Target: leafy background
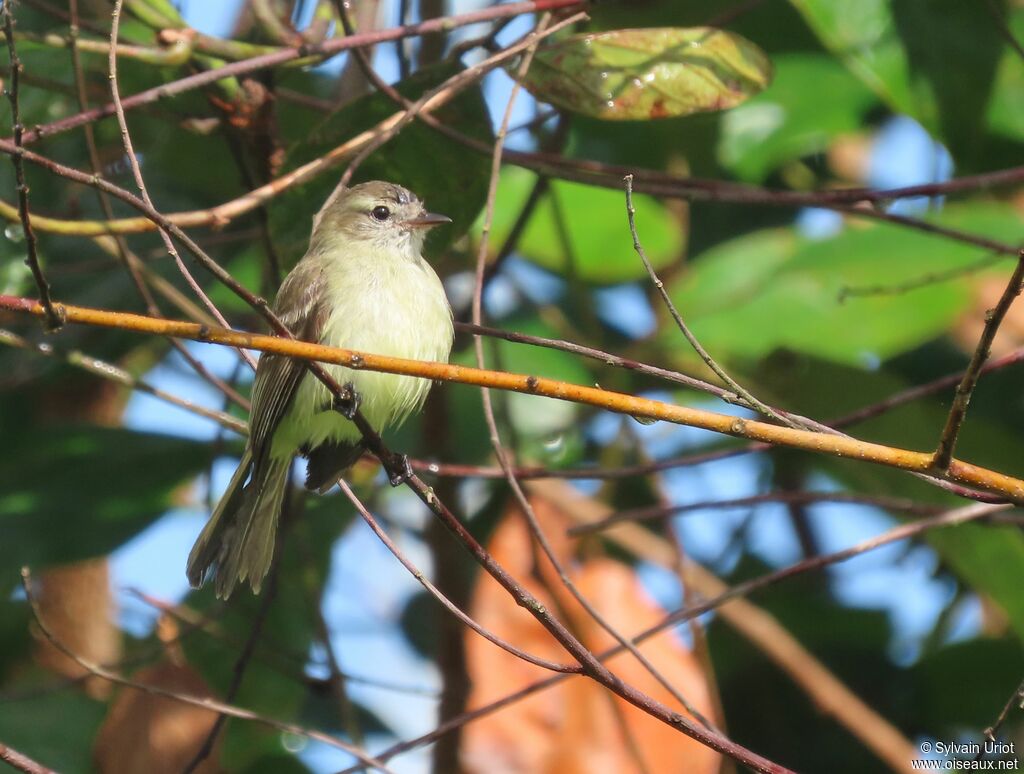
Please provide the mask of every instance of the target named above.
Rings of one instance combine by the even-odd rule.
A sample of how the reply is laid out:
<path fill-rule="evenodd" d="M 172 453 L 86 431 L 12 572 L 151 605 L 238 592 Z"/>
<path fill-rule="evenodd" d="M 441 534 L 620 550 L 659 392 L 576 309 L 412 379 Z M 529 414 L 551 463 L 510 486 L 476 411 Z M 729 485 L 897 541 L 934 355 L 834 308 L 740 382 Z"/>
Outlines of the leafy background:
<path fill-rule="evenodd" d="M 101 569 L 101 582 L 64 605 L 88 619 L 115 622 L 116 645 L 90 652 L 132 669 L 175 658 L 220 696 L 228 692 L 238 654 L 266 604 L 256 651 L 234 703 L 369 744 L 371 751 L 434 728 L 454 638 L 440 612 L 336 495 L 305 498 L 289 532 L 273 597 L 266 602 L 243 595 L 221 610 L 208 590 L 186 590 L 184 556 L 241 449 L 237 436 L 147 396 L 126 393 L 53 357 L 2 347 L 0 433 L 0 740 L 61 771 L 117 770 L 98 754 L 110 691 L 88 682 L 84 693 L 57 676 L 68 672 L 33 645 L 16 574 L 26 564 L 41 576 L 74 562 Z M 763 51 L 772 70 L 771 84 L 728 110 L 655 120 L 605 121 L 575 103 L 559 118 L 510 135 L 510 148 L 794 191 L 921 183 L 1014 167 L 1024 160 L 1024 59 L 1003 34 L 1024 41 L 1024 7 L 1019 2 L 942 0 L 766 0 L 758 3 L 651 0 L 595 4 L 585 30 L 719 25 Z M 981 248 L 896 225 L 815 209 L 636 196 L 638 231 L 672 298 L 707 349 L 758 396 L 823 421 L 963 367 L 1012 265 Z M 1017 526 L 985 523 L 931 534 L 771 588 L 754 599 L 911 741 L 979 739 L 1020 680 L 1024 541 Z M 622 191 L 557 180 L 509 164 L 502 169 L 489 250 L 494 258 L 537 184 L 545 186 L 514 248 L 486 289 L 487 318 L 506 329 L 566 339 L 703 376 L 702 367 L 656 300 L 631 245 Z M 703 620 L 727 733 L 744 745 L 798 771 L 879 771 L 880 761 L 718 616 Z M 877 507 L 827 504 L 696 510 L 671 520 L 686 553 L 733 583 L 883 531 L 905 517 Z M 765 491 L 807 489 L 899 496 L 950 507 L 959 501 L 903 474 L 823 457 L 775 452 L 671 470 L 658 477 L 582 481 L 582 491 L 617 508 L 734 498 Z M 245 132 L 231 129 L 217 88 L 129 114 L 152 199 L 164 213 L 213 206 L 247 190 L 234 155 L 260 160 Z M 650 426 L 569 404 L 499 395 L 498 416 L 522 463 L 569 469 L 660 460 L 733 443 L 685 428 Z M 360 175 L 403 182 L 456 222 L 429 246 L 459 316 L 465 314 L 490 160 L 416 123 L 370 158 Z M 339 73 L 354 66 L 342 56 L 326 66 L 276 70 L 269 87 L 313 96 L 333 109 L 280 98 L 273 118 L 283 170 L 301 164 L 394 111 L 379 93 L 340 100 Z M 51 338 L 19 320 L 0 317 L 1 326 L 64 351 L 83 350 L 205 406 L 224 404 L 162 340 L 71 326 Z M 1024 375 L 1012 367 L 982 378 L 957 455 L 1013 475 L 1024 476 Z M 421 566 L 466 602 L 478 581 L 469 559 L 448 547 L 408 493 L 388 488 L 370 464 L 352 473 L 358 490 Z M 478 394 L 466 387 L 437 388 L 428 411 L 393 436 L 393 447 L 442 462 L 494 465 Z M 123 270 L 93 240 L 40 234 L 41 256 L 58 298 L 83 305 L 143 311 Z M 28 0 L 16 8 L 26 79 L 20 98 L 27 126 L 76 113 L 68 52 L 30 37 L 67 28 Z M 486 346 L 490 365 L 729 411 L 705 396 L 568 354 L 502 342 Z M 885 209 L 1013 245 L 1024 239 L 1020 186 L 884 204 Z M 215 756 L 230 771 L 332 771 L 352 762 L 336 749 L 250 723 L 231 721 Z M 221 264 L 256 292 L 273 292 L 257 216 L 198 236 Z M 934 446 L 950 400 L 943 392 L 856 426 L 857 437 L 917 449 Z M 328 176 L 273 200 L 265 216 L 270 236 L 286 268 L 301 256 L 311 217 L 335 182 Z M 465 134 L 489 142 L 512 84 L 498 71 L 437 115 Z M 509 491 L 492 479 L 436 480 L 482 540 L 499 524 Z M 70 220 L 103 217 L 91 192 L 29 168 L 33 211 Z M 596 541 L 588 548 L 625 562 L 649 596 L 667 609 L 681 605 L 680 583 L 670 569 Z M 22 233 L 12 224 L 0 241 L 0 293 L 33 295 Z M 120 85 L 124 95 L 180 77 L 188 70 L 121 59 Z M 397 87 L 412 97 L 457 67 L 432 61 L 428 44 L 411 43 L 414 72 Z M 236 9 L 191 1 L 180 9 L 187 24 L 230 36 Z M 95 124 L 106 176 L 131 189 L 115 123 Z M 184 292 L 173 263 L 150 234 L 129 240 L 152 273 Z M 81 134 L 68 132 L 38 146 L 49 156 L 84 170 L 89 164 Z M 228 352 L 189 344 L 190 353 L 245 391 L 248 376 Z M 216 618 L 212 632 L 170 622 L 139 594 Z M 517 103 L 514 126 L 544 113 L 551 84 L 539 76 Z M 240 301 L 201 278 L 234 326 L 255 329 L 260 321 Z M 436 748 L 395 758 L 397 771 L 447 771 Z M 83 54 L 92 102 L 106 101 L 104 57 Z M 996 345 L 1000 354 L 1024 343 L 1024 319 L 1012 313 Z M 126 12 L 122 39 L 153 46 L 155 29 Z M 327 647 L 348 674 L 348 706 L 332 693 Z M 385 80 L 400 81 L 394 45 L 381 45 L 373 59 Z M 530 28 L 530 17 L 515 20 L 497 38 L 505 44 Z M 455 14 L 472 4 L 453 0 L 411 5 Z M 397 24 L 398 2 L 381 2 L 379 25 Z M 317 4 L 286 4 L 302 28 Z M 3 164 L 3 199 L 13 202 L 13 175 Z M 82 10 L 105 30 L 106 4 Z M 242 25 L 237 37 L 266 43 L 257 27 Z M 460 338 L 452 360 L 472 363 L 472 352 Z M 1012 715 L 1004 736 L 1020 740 L 1020 723 Z M 482 32 L 473 27 L 450 35 L 447 44 Z M 133 728 L 107 729 L 124 746 Z"/>

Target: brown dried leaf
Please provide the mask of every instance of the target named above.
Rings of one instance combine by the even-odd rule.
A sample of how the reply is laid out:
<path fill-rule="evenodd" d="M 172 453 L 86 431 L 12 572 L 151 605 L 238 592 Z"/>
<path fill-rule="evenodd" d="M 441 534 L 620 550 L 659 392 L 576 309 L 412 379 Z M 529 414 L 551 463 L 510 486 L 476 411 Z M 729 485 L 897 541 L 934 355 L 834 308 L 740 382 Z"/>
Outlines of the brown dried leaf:
<path fill-rule="evenodd" d="M 988 311 L 995 307 L 1006 287 L 1010 269 L 1006 269 L 1004 276 L 988 275 L 980 277 L 975 281 L 972 289 L 973 299 L 971 306 L 956 322 L 951 331 L 953 339 L 962 350 L 970 354 L 976 348 L 984 327 Z M 991 348 L 992 357 L 999 357 L 1024 345 L 1024 304 L 1018 300 L 1010 307 L 996 335 Z"/>
<path fill-rule="evenodd" d="M 216 721 L 217 713 L 168 698 L 153 695 L 135 688 L 124 688 L 118 693 L 97 735 L 93 753 L 97 768 L 103 774 L 180 774 L 202 746 Z M 190 666 L 165 663 L 141 669 L 132 676 L 135 681 L 196 697 L 210 696 L 211 692 L 199 675 Z M 210 755 L 194 770 L 199 774 L 214 774 L 219 770 L 219 742 Z"/>
<path fill-rule="evenodd" d="M 91 662 L 102 664 L 113 663 L 120 659 L 122 651 L 121 631 L 115 625 L 114 601 L 111 593 L 108 562 L 104 558 L 55 567 L 39 574 L 37 596 L 41 619 L 60 642 L 74 653 Z M 83 677 L 88 672 L 41 636 L 37 636 L 34 652 L 37 662 L 46 669 L 69 678 Z M 84 690 L 96 699 L 110 696 L 111 687 L 108 681 L 92 677 L 83 682 Z"/>
<path fill-rule="evenodd" d="M 703 774 L 718 771 L 719 755 L 637 709 L 588 679 L 575 677 L 466 726 L 463 738 L 463 762 L 468 772 L 543 774 L 586 774 L 599 771 Z M 553 504 L 539 498 L 531 498 L 536 513 L 559 558 L 568 565 L 583 595 L 621 632 L 632 633 L 653 624 L 665 615 L 645 594 L 630 568 L 604 557 L 573 562 L 572 543 L 564 534 L 569 521 Z M 597 652 L 615 643 L 571 597 L 544 559 L 541 574 L 554 596 L 535 577 L 528 531 L 519 510 L 510 506 L 488 547 L 497 560 L 545 605 L 565 621 L 588 647 Z M 520 608 L 490 576 L 482 576 L 475 591 L 470 614 L 499 636 L 536 655 L 554 660 L 567 659 L 565 652 L 530 614 Z M 467 663 L 473 686 L 468 705 L 470 709 L 489 703 L 551 674 L 512 656 L 471 632 L 467 633 Z M 674 638 L 657 636 L 640 647 L 643 653 L 676 688 L 707 717 L 714 716 L 709 688 L 697 659 Z M 610 668 L 629 683 L 672 707 L 677 703 L 630 654 L 622 654 L 607 661 Z M 643 769 L 637 765 L 633 749 L 643 756 Z M 623 726 L 634 742 L 628 744 Z"/>

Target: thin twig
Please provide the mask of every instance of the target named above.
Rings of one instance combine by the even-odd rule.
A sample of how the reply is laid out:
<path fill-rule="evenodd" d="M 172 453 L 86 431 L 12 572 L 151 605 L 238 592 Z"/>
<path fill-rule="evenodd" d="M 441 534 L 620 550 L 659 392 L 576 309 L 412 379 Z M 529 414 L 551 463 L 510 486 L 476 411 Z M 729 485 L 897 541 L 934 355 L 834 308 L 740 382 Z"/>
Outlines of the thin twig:
<path fill-rule="evenodd" d="M 991 346 L 997 332 L 1014 300 L 1018 297 L 1024 288 L 1024 250 L 1020 250 L 1017 264 L 1006 287 L 995 308 L 987 312 L 985 325 L 977 346 L 960 383 L 957 387 L 953 402 L 934 457 L 934 466 L 937 471 L 944 471 L 948 469 L 953 456 L 958 436 L 967 412 L 968 406 L 984 365 L 991 353 Z"/>
<path fill-rule="evenodd" d="M 12 112 L 13 136 L 15 152 L 12 156 L 18 199 L 18 212 L 25 239 L 26 251 L 25 263 L 31 272 L 39 292 L 40 301 L 46 311 L 45 320 L 45 328 L 49 333 L 58 330 L 63 323 L 55 309 L 51 297 L 51 287 L 44 274 L 39 261 L 36 237 L 32 226 L 28 198 L 29 189 L 26 182 L 21 152 L 23 144 L 24 127 L 21 121 L 19 100 L 22 65 L 16 51 L 12 2 L 8 0 L 3 5 L 4 28 L 10 61 L 10 85 L 7 92 Z"/>
<path fill-rule="evenodd" d="M 900 526 L 841 551 L 816 557 L 738 585 L 708 600 L 672 613 L 656 625 L 640 632 L 630 639 L 635 643 L 640 643 L 676 625 L 792 576 L 841 562 L 887 544 L 917 536 L 929 530 L 954 526 L 984 518 L 1009 507 L 998 505 L 971 505 L 912 523 Z M 553 675 L 530 684 L 490 704 L 465 713 L 462 717 L 452 719 L 420 737 L 399 742 L 378 753 L 379 758 L 386 761 L 400 754 L 432 742 L 446 733 L 564 681 L 567 675 Z M 596 655 L 603 661 L 623 651 L 622 646 L 616 645 Z M 351 774 L 364 770 L 366 766 L 356 765 L 343 770 L 340 774 Z"/>
<path fill-rule="evenodd" d="M 712 610 L 733 599 L 745 596 L 791 577 L 850 559 L 888 544 L 913 537 L 934 529 L 955 526 L 982 519 L 1014 506 L 1007 504 L 990 504 L 976 503 L 898 526 L 882 534 L 860 542 L 846 549 L 805 559 L 790 566 L 736 585 L 720 595 L 699 604 L 672 613 L 662 622 L 646 630 L 643 634 L 652 634 Z M 639 640 L 643 635 L 634 638 Z"/>
<path fill-rule="evenodd" d="M 0 760 L 13 768 L 28 774 L 58 774 L 55 771 L 39 763 L 15 749 L 3 743 L 0 743 Z"/>
<path fill-rule="evenodd" d="M 112 16 L 112 24 L 110 36 L 111 43 L 108 60 L 109 78 L 112 99 L 126 155 L 143 201 L 150 207 L 156 210 L 146 187 L 130 136 L 119 92 L 117 72 L 117 43 L 123 0 L 115 0 Z M 183 277 L 196 295 L 220 324 L 226 327 L 230 326 L 219 310 L 188 270 L 175 247 L 171 238 L 165 229 L 161 228 L 159 232 L 161 238 Z M 256 367 L 255 359 L 247 352 L 239 349 L 239 355 L 254 371 Z"/>
<path fill-rule="evenodd" d="M 717 730 L 689 700 L 630 642 L 610 623 L 582 593 L 573 581 L 545 535 L 533 508 L 513 470 L 514 460 L 503 444 L 494 414 L 490 390 L 484 387 L 481 391 L 484 413 L 495 455 L 532 534 L 557 574 L 562 584 L 592 619 L 614 639 L 621 644 L 674 699 L 708 730 Z M 517 70 L 515 79 L 495 142 L 484 219 L 478 249 L 472 309 L 472 323 L 479 326 L 482 321 L 482 300 L 489 235 L 493 217 L 503 149 L 516 97 L 532 61 L 535 47 L 531 47 L 526 52 Z M 474 344 L 477 366 L 482 369 L 485 365 L 482 337 L 474 335 Z M 549 19 L 546 15 L 537 25 L 538 35 L 547 26 Z"/>
<path fill-rule="evenodd" d="M 142 91 L 123 100 L 122 108 L 126 111 L 215 83 L 220 80 L 274 67 L 299 58 L 330 56 L 355 47 L 366 47 L 407 37 L 436 32 L 446 32 L 458 27 L 552 9 L 567 8 L 581 4 L 580 0 L 529 0 L 499 5 L 463 14 L 427 20 L 417 24 L 362 33 L 352 36 L 331 39 L 319 44 L 305 44 L 241 60 Z M 112 103 L 33 128 L 23 136 L 25 144 L 30 144 L 43 137 L 47 137 L 114 114 L 116 109 Z"/>
<path fill-rule="evenodd" d="M 525 35 L 521 39 L 477 64 L 466 69 L 436 88 L 426 92 L 418 99 L 396 114 L 397 118 L 387 126 L 375 132 L 353 157 L 341 178 L 335 190 L 339 191 L 346 187 L 361 164 L 375 151 L 391 140 L 402 129 L 423 113 L 429 112 L 437 101 L 452 90 L 450 84 L 474 81 L 500 63 L 523 51 L 529 51 L 543 39 L 580 20 L 587 17 L 580 12 L 543 30 L 538 29 Z"/>
<path fill-rule="evenodd" d="M 164 287 L 170 292 L 178 294 L 177 289 L 152 272 L 128 247 L 123 235 L 113 234 L 108 236 L 97 236 L 93 239 L 103 250 L 113 253 L 129 275 L 136 290 L 150 315 L 159 317 L 163 315 L 143 277 L 147 272 L 151 279 L 156 276 L 157 289 Z M 70 48 L 77 102 L 81 111 L 88 109 L 88 103 L 85 77 L 76 42 L 80 24 L 78 9 L 78 0 L 70 0 L 68 13 Z M 207 367 L 195 358 L 180 341 L 171 338 L 169 342 L 198 375 L 238 405 L 248 409 L 248 401 L 241 396 L 222 380 L 210 372 Z M 94 127 L 90 122 L 83 126 L 90 166 L 94 175 L 101 176 L 103 168 L 96 145 Z M 97 188 L 95 192 L 106 221 L 112 220 L 115 214 L 107 193 Z M 187 312 L 194 319 L 205 320 Z"/>
<path fill-rule="evenodd" d="M 993 252 L 965 266 L 957 267 L 943 271 L 930 272 L 898 283 L 856 286 L 842 286 L 837 295 L 840 304 L 848 298 L 899 295 L 933 285 L 962 278 L 979 272 L 991 266 L 1006 260 L 1008 256 L 1001 252 Z"/>
<path fill-rule="evenodd" d="M 254 617 L 247 637 L 233 665 L 231 679 L 224 697 L 226 702 L 232 702 L 238 694 L 246 671 L 251 661 L 263 627 L 277 591 L 277 563 L 272 563 L 264 592 L 260 600 L 258 609 Z M 183 770 L 183 774 L 192 774 L 212 752 L 217 739 L 227 721 L 227 715 L 220 714 L 207 734 L 202 744 Z M 285 505 L 287 509 L 288 498 L 286 493 Z"/>
<path fill-rule="evenodd" d="M 129 389 L 150 395 L 199 416 L 212 420 L 225 428 L 242 435 L 248 434 L 248 427 L 245 422 L 224 412 L 204 407 L 154 386 L 148 382 L 138 378 L 115 364 L 87 355 L 78 350 L 60 351 L 48 343 L 34 343 L 8 330 L 0 328 L 0 344 L 31 350 L 45 356 L 60 358 L 71 365 L 103 378 L 120 384 Z"/>
<path fill-rule="evenodd" d="M 482 626 L 447 598 L 400 550 L 387 534 L 345 481 L 341 479 L 338 484 L 342 491 L 350 501 L 373 532 L 403 566 L 424 588 L 432 596 L 444 607 L 463 623 L 482 637 L 519 659 L 551 671 L 570 674 L 580 674 L 582 669 L 578 666 L 561 664 L 532 655 L 505 641 Z"/>
<path fill-rule="evenodd" d="M 924 515 L 929 515 L 946 511 L 943 507 L 931 504 L 926 504 L 903 498 L 840 492 L 785 491 L 767 493 L 745 497 L 721 500 L 709 500 L 690 503 L 637 508 L 619 511 L 602 520 L 574 526 L 567 533 L 576 536 L 604 530 L 622 522 L 635 522 L 661 519 L 687 512 L 710 509 L 724 509 L 746 507 L 767 503 L 807 504 L 826 503 L 846 503 L 862 505 L 888 510 Z"/>
<path fill-rule="evenodd" d="M 406 110 L 400 110 L 321 156 L 241 196 L 215 207 L 164 216 L 130 193 L 94 175 L 90 176 L 27 150 L 20 150 L 8 141 L 0 139 L 0 152 L 11 154 L 20 153 L 24 159 L 70 179 L 104 190 L 146 216 L 112 221 L 66 221 L 38 218 L 39 223 L 47 223 L 58 232 L 68 235 L 93 235 L 116 233 L 143 233 L 162 227 L 166 229 L 196 255 L 196 251 L 179 228 L 206 225 L 222 226 L 288 190 L 326 172 L 345 160 L 357 157 L 352 163 L 357 165 L 364 150 L 376 148 L 417 116 L 439 108 L 453 99 L 457 94 L 477 81 L 485 74 L 532 43 L 532 39 L 523 39 L 483 61 L 455 74 L 435 89 L 425 94 Z M 208 265 L 209 269 L 224 281 L 225 273 Z M 0 212 L 6 215 L 6 205 L 0 201 Z M 547 33 L 560 29 L 560 25 L 554 25 Z"/>
<path fill-rule="evenodd" d="M 82 657 L 69 648 L 55 635 L 42 618 L 32 585 L 31 571 L 25 566 L 21 571 L 21 581 L 34 623 L 49 643 L 92 675 L 110 682 L 239 719 L 255 721 L 282 731 L 322 742 L 351 754 L 366 766 L 385 772 L 391 771 L 384 763 L 359 749 L 327 734 L 293 724 L 279 721 L 261 714 L 212 699 L 189 695 L 129 679 L 113 671 Z"/>
<path fill-rule="evenodd" d="M 785 425 L 796 428 L 802 426 L 788 417 L 784 416 L 760 401 L 738 383 L 714 360 L 687 326 L 652 265 L 640 241 L 635 221 L 635 209 L 633 203 L 633 174 L 627 174 L 624 178 L 627 216 L 634 249 L 640 258 L 651 281 L 680 331 L 701 359 L 737 396 L 737 402 Z"/>
<path fill-rule="evenodd" d="M 894 771 L 909 774 L 914 751 L 912 743 L 891 723 L 848 687 L 770 613 L 746 599 L 735 599 L 716 609 L 716 616 L 759 650 L 805 693 L 817 712 L 833 718 L 848 729 Z M 605 539 L 638 559 L 666 567 L 676 567 L 679 557 L 677 549 L 666 540 L 637 525 L 624 524 L 608 533 Z M 564 484 L 552 483 L 533 487 L 540 496 L 549 498 L 570 518 L 579 524 L 597 520 L 610 511 L 609 506 L 580 494 Z M 686 608 L 697 604 L 701 598 L 716 597 L 728 589 L 728 584 L 696 562 L 685 560 L 684 576 L 691 593 L 685 602 Z M 686 624 L 696 624 L 696 618 L 690 618 Z"/>
<path fill-rule="evenodd" d="M 1012 32 L 1000 7 L 995 0 L 986 0 L 986 5 L 992 16 L 997 28 L 1010 47 L 1014 50 L 1021 59 L 1024 60 L 1024 47 Z"/>
<path fill-rule="evenodd" d="M 1019 709 L 1024 707 L 1024 682 L 1023 680 L 1007 700 L 1000 712 L 995 721 L 983 731 L 984 736 L 991 741 L 995 741 L 996 735 L 1008 718 L 1011 711 L 1015 708 Z"/>

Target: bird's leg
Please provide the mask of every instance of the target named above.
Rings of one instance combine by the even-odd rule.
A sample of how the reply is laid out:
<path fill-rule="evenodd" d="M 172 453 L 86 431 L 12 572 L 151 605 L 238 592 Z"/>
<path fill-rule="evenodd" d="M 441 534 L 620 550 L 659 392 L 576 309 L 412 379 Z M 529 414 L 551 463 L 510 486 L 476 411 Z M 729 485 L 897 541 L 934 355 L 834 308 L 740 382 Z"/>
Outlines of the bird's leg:
<path fill-rule="evenodd" d="M 335 396 L 332 402 L 332 409 L 340 413 L 349 420 L 354 420 L 362 401 L 360 394 L 356 390 L 354 385 L 351 381 L 344 385 L 344 394 L 340 396 Z"/>
<path fill-rule="evenodd" d="M 393 453 L 389 462 L 386 466 L 386 470 L 392 487 L 397 487 L 413 477 L 414 473 L 411 464 L 407 455 L 398 453 Z"/>

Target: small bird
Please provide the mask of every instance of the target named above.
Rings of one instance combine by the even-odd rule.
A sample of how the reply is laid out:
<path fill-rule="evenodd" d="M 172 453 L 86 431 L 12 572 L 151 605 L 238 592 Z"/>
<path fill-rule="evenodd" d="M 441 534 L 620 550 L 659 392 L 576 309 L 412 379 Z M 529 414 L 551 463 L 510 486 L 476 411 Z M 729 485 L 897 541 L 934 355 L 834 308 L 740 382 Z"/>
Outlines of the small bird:
<path fill-rule="evenodd" d="M 453 317 L 442 283 L 421 252 L 428 229 L 451 221 L 448 217 L 428 212 L 416 196 L 399 185 L 376 181 L 337 190 L 316 216 L 308 250 L 281 284 L 273 311 L 297 338 L 326 345 L 412 359 L 447 362 L 453 342 Z M 334 396 L 299 360 L 265 353 L 259 360 L 253 389 L 249 439 L 236 473 L 190 553 L 186 572 L 191 586 L 198 587 L 213 574 L 217 597 L 228 598 L 238 582 L 247 581 L 257 594 L 270 568 L 281 509 L 294 457 L 300 453 L 309 460 L 305 487 L 323 494 L 331 488 L 364 451 L 360 433 L 348 417 L 357 407 L 377 432 L 399 424 L 422 405 L 432 383 L 427 379 L 323 365 L 336 381 L 349 387 L 348 411 L 336 404 Z"/>

